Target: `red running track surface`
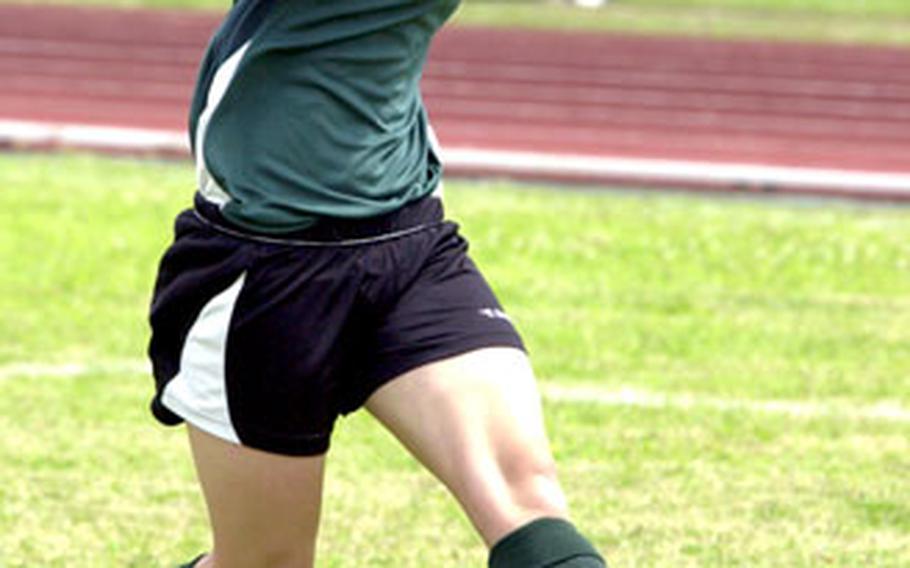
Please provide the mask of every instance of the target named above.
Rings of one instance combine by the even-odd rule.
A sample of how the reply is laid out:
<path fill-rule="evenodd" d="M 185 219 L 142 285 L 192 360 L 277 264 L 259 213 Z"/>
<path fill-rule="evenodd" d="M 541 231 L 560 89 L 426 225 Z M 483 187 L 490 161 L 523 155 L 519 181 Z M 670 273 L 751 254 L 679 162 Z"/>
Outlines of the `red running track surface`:
<path fill-rule="evenodd" d="M 910 167 L 910 49 L 654 38 L 615 35 L 449 27 L 441 33 L 433 47 L 423 83 L 426 103 L 444 146 L 617 157 L 646 158 L 907 173 Z M 0 5 L 0 119 L 107 125 L 174 130 L 184 129 L 186 111 L 199 58 L 219 16 L 182 12 Z"/>

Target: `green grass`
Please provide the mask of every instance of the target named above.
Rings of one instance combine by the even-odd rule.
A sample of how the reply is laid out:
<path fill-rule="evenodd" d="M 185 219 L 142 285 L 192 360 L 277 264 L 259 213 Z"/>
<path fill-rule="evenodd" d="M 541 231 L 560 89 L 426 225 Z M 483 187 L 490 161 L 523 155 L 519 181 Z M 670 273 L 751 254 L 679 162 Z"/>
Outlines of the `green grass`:
<path fill-rule="evenodd" d="M 538 0 L 518 1 L 465 0 L 455 20 L 460 24 L 542 28 L 579 29 L 665 35 L 688 35 L 727 38 L 747 38 L 855 43 L 910 44 L 910 3 L 900 0 L 612 0 L 608 5 L 596 10 L 577 8 L 566 2 Z M 98 4 L 133 7 L 204 9 L 222 11 L 230 4 L 227 0 L 48 0 L 52 2 L 71 4 Z"/>
<path fill-rule="evenodd" d="M 864 2 L 845 0 L 828 2 L 808 0 L 785 1 L 781 0 L 716 0 L 686 1 L 615 0 L 607 6 L 597 10 L 589 10 L 558 3 L 467 2 L 454 21 L 462 24 L 597 31 L 654 35 L 678 35 L 730 39 L 749 39 L 847 43 L 904 45 L 910 43 L 910 3 L 887 0 Z"/>
<path fill-rule="evenodd" d="M 887 16 L 910 16 L 910 7 L 902 0 L 613 0 L 614 5 L 633 5 L 637 6 L 719 8 L 761 11 L 766 10 L 813 15 Z M 486 3 L 482 0 L 478 3 Z"/>
<path fill-rule="evenodd" d="M 806 416 L 702 406 L 655 408 L 546 400 L 549 429 L 576 519 L 618 566 L 907 566 L 910 562 L 910 422 L 910 209 L 646 194 L 555 192 L 539 188 L 451 182 L 446 189 L 448 206 L 472 240 L 472 250 L 526 336 L 544 386 L 589 386 L 606 392 L 629 386 L 645 392 L 738 402 L 783 400 L 823 409 L 866 408 L 885 401 L 902 406 L 904 419 L 863 418 L 854 414 Z M 0 155 L 0 259 L 0 545 L 0 567 L 170 566 L 209 546 L 202 507 L 181 433 L 157 427 L 146 411 L 151 378 L 108 364 L 141 360 L 147 338 L 145 314 L 158 257 L 170 239 L 170 219 L 189 202 L 193 178 L 190 166 L 69 156 Z M 321 566 L 458 567 L 483 565 L 484 551 L 449 497 L 369 417 L 357 415 L 340 423 L 330 460 L 325 519 L 320 542 Z M 80 362 L 89 370 L 77 376 L 7 376 L 16 362 Z"/>

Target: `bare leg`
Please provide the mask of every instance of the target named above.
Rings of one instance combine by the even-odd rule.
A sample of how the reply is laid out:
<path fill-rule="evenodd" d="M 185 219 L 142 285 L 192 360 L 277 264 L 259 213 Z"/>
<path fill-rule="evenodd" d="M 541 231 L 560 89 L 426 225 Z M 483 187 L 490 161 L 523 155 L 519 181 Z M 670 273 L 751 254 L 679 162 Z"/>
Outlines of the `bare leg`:
<path fill-rule="evenodd" d="M 382 387 L 367 402 L 366 407 L 380 421 L 453 493 L 488 546 L 527 522 L 542 517 L 564 518 L 567 514 L 565 499 L 556 477 L 555 467 L 544 430 L 539 396 L 530 366 L 524 353 L 512 348 L 490 348 L 476 351 L 427 365 L 409 372 Z"/>
<path fill-rule="evenodd" d="M 318 529 L 324 473 L 324 456 L 306 457 L 293 457 L 271 454 L 229 443 L 189 426 L 190 441 L 197 470 L 207 504 L 214 537 L 214 550 L 197 565 L 201 568 L 311 568 L 314 563 L 316 538 Z"/>

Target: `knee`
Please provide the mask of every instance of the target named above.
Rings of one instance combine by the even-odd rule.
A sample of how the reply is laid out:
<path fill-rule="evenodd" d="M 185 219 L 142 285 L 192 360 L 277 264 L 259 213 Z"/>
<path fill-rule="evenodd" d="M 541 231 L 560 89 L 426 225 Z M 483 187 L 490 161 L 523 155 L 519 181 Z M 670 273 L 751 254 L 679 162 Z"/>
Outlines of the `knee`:
<path fill-rule="evenodd" d="M 477 529 L 487 544 L 491 546 L 506 534 L 534 519 L 545 517 L 566 518 L 568 514 L 566 501 L 557 477 L 556 466 L 549 452 L 531 452 L 524 451 L 501 453 L 492 460 L 474 470 L 470 478 L 462 481 L 467 485 L 459 494 Z"/>
<path fill-rule="evenodd" d="M 499 467 L 515 508 L 537 515 L 562 517 L 567 514 L 567 503 L 558 479 L 556 463 L 549 451 L 540 450 L 538 451 L 529 451 L 505 457 Z"/>
<path fill-rule="evenodd" d="M 298 546 L 289 542 L 282 546 L 260 547 L 248 549 L 233 555 L 225 554 L 217 549 L 198 564 L 199 568 L 226 568 L 255 566 L 259 568 L 314 568 L 314 556 L 312 548 Z"/>
<path fill-rule="evenodd" d="M 314 559 L 312 554 L 308 550 L 289 549 L 291 550 L 276 551 L 272 554 L 261 559 L 260 563 L 255 564 L 255 566 L 274 568 L 294 568 L 307 567 L 312 568 L 314 565 Z"/>

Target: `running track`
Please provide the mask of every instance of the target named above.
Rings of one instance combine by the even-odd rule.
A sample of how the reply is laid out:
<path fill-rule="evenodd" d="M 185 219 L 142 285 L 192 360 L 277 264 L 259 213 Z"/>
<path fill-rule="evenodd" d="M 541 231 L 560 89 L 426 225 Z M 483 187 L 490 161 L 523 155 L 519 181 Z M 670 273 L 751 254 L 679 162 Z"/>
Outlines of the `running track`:
<path fill-rule="evenodd" d="M 910 49 L 846 47 L 647 38 L 616 35 L 454 28 L 445 29 L 433 47 L 423 86 L 427 106 L 443 144 L 450 173 L 681 188 L 803 192 L 910 201 Z M 72 146 L 185 155 L 185 112 L 201 52 L 219 17 L 212 14 L 0 5 L 0 147 Z"/>

